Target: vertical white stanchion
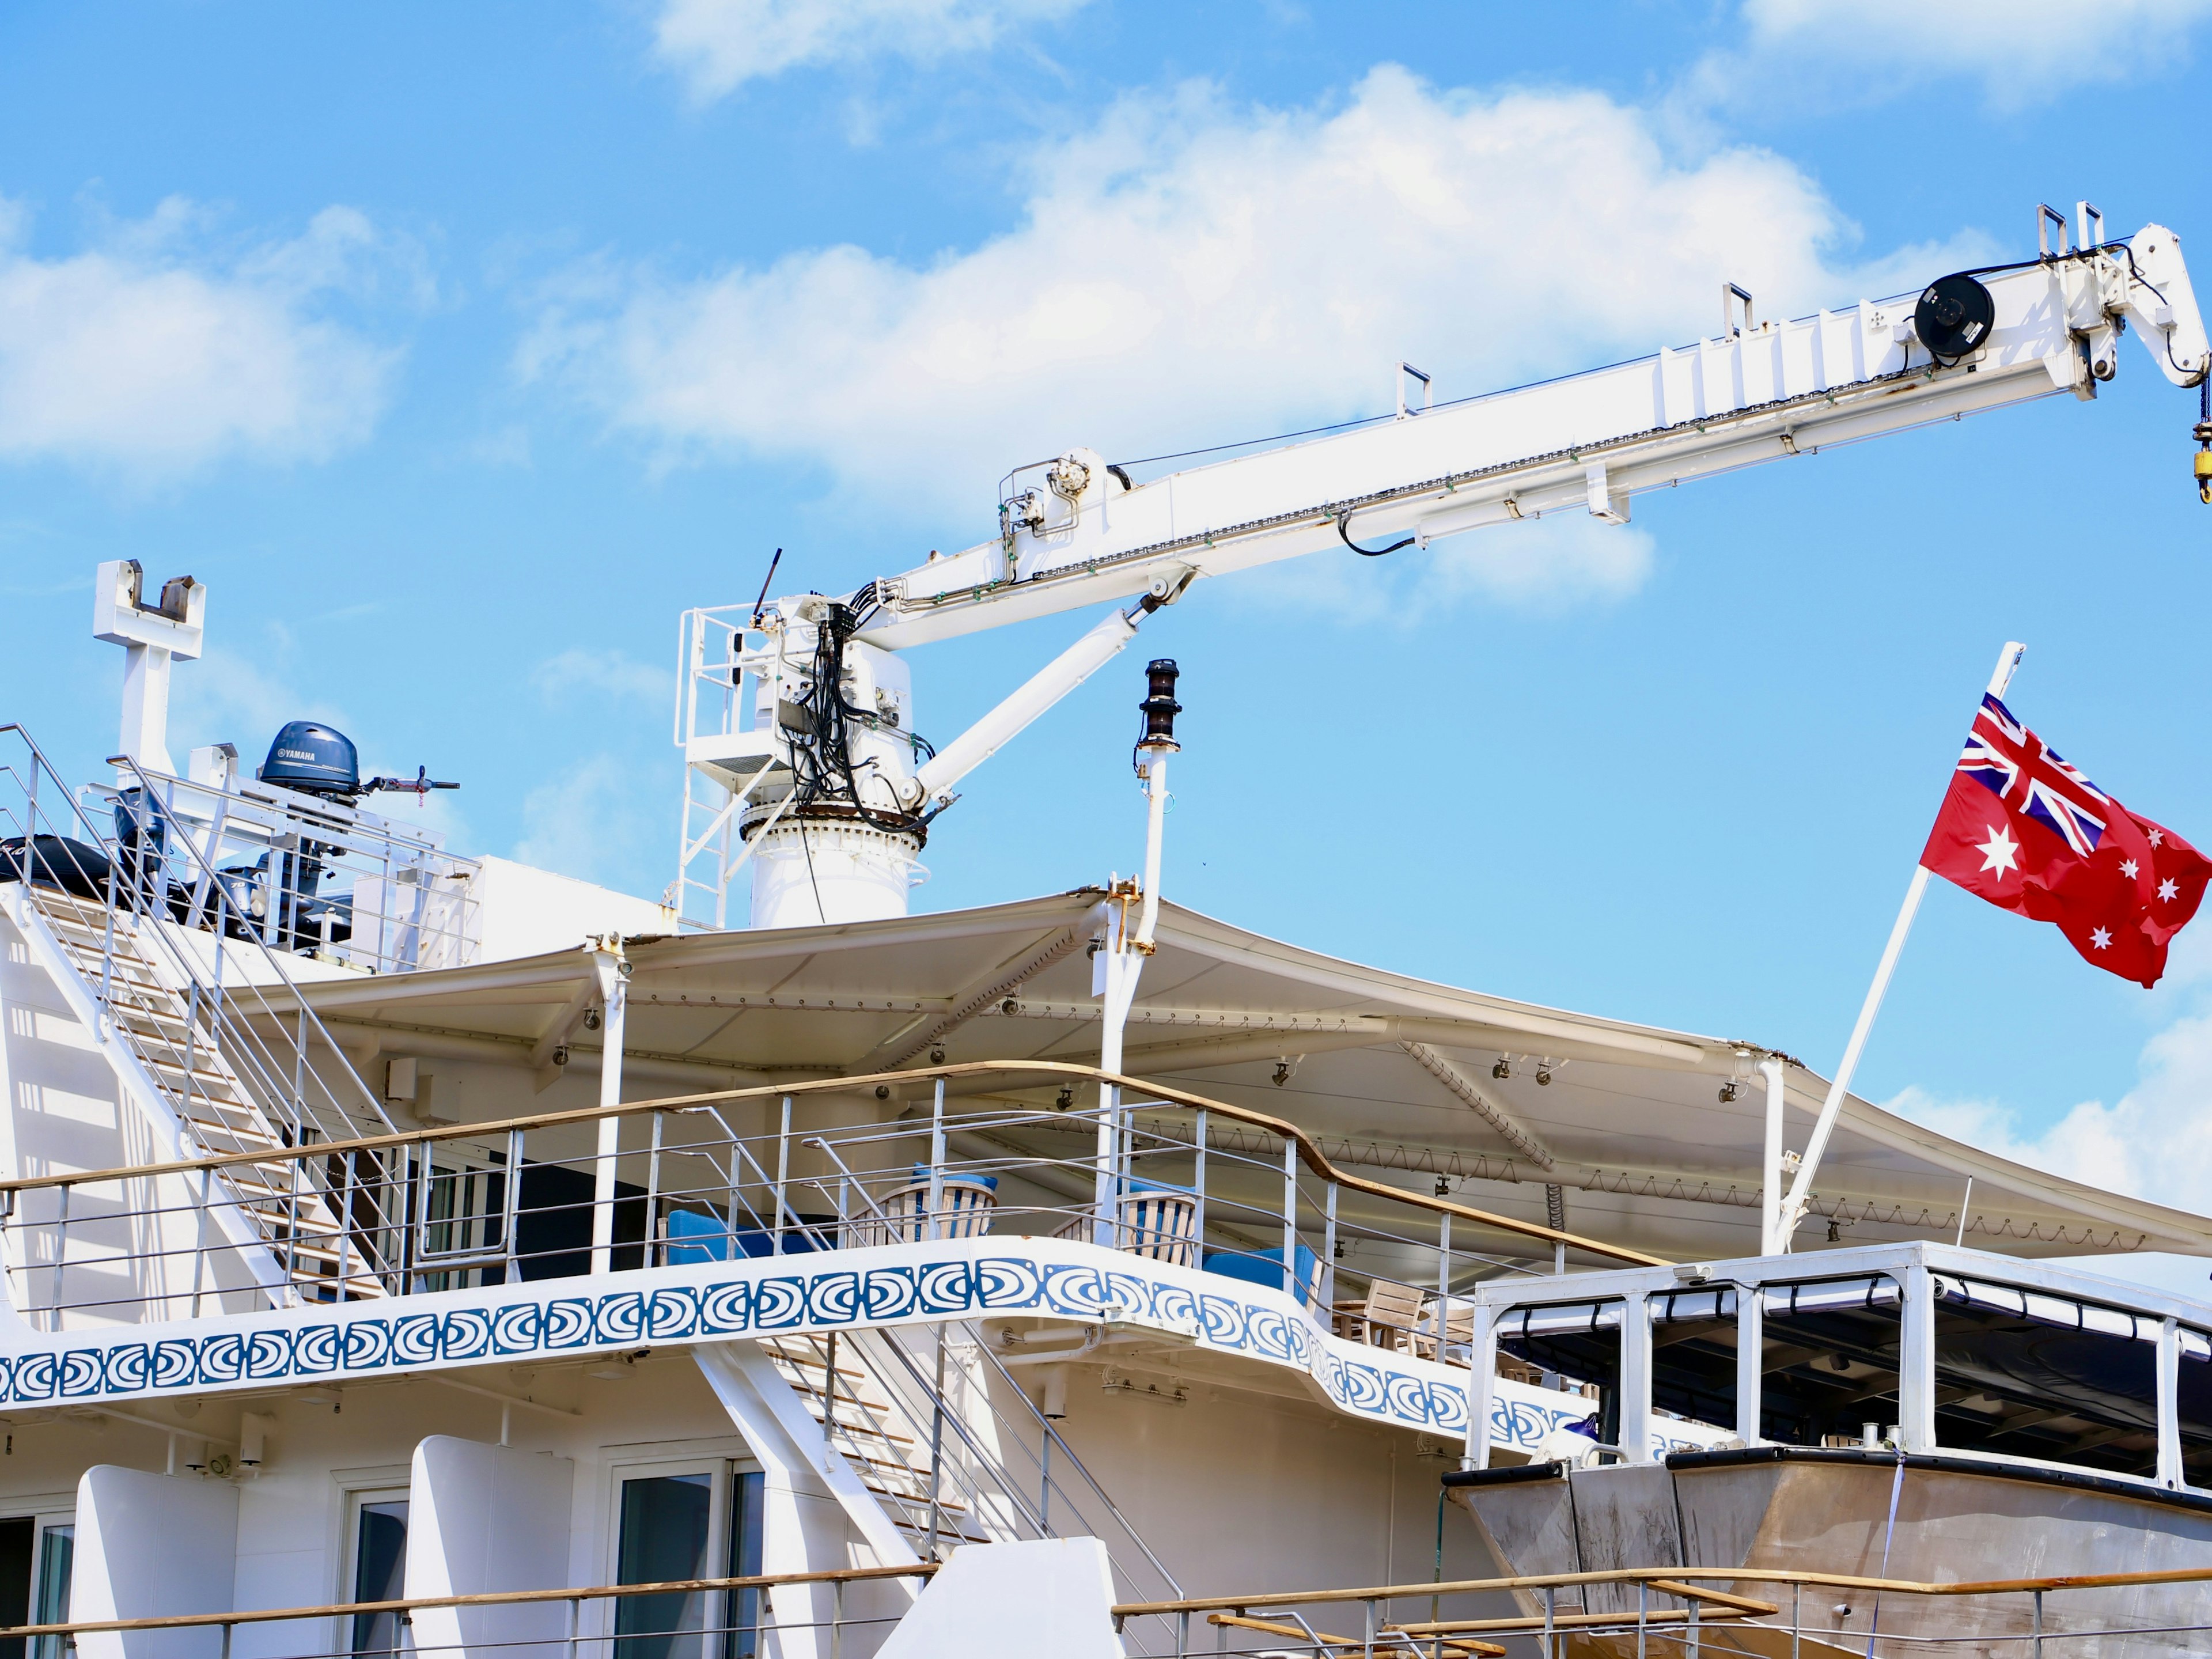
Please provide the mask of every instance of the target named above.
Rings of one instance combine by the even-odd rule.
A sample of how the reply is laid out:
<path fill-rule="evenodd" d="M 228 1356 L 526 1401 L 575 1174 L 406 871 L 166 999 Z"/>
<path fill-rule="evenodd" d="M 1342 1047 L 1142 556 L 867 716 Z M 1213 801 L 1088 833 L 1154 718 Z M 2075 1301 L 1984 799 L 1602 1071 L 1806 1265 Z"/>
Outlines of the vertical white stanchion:
<path fill-rule="evenodd" d="M 621 1100 L 628 969 L 617 937 L 611 935 L 589 947 L 602 1001 L 602 1050 L 592 1228 L 591 1273 L 600 1276 L 611 1272 L 621 1119 L 613 1115 Z"/>
<path fill-rule="evenodd" d="M 1771 1255 L 1781 1252 L 1782 1184 L 1786 1097 L 1782 1061 L 1771 1055 L 1759 1062 L 1765 1085 L 1764 1139 L 1761 1193 L 1761 1255 Z"/>

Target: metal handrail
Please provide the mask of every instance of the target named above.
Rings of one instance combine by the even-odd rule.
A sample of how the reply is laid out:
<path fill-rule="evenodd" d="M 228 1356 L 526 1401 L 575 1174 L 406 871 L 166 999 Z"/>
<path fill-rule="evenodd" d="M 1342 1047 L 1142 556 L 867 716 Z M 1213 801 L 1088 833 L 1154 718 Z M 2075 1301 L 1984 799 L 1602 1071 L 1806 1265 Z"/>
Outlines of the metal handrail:
<path fill-rule="evenodd" d="M 264 939 L 245 929 L 292 1005 L 283 1011 L 301 1021 L 302 1061 L 304 1066 L 305 1030 L 311 1027 L 343 1070 L 343 1079 L 356 1089 L 376 1121 L 391 1132 L 396 1127 L 374 1090 L 359 1074 L 283 965 L 282 953 L 270 949 Z M 210 859 L 190 834 L 176 837 L 199 878 L 211 884 L 210 896 L 222 908 L 236 908 Z M 137 781 L 142 800 L 155 796 L 155 782 L 134 758 L 126 756 L 111 757 L 109 763 L 127 769 Z M 341 1114 L 348 1111 L 321 1074 L 308 1067 Z M 217 985 L 213 991 L 221 997 L 224 988 Z M 258 998 L 268 1008 L 269 998 Z M 217 932 L 222 933 L 219 909 Z"/>
<path fill-rule="evenodd" d="M 125 1620 L 94 1620 L 0 1628 L 0 1640 L 109 1632 L 204 1628 L 393 1613 L 408 1613 L 424 1608 L 509 1606 L 660 1595 L 771 1589 L 811 1583 L 841 1583 L 935 1576 L 943 1564 L 920 1561 L 902 1565 L 576 1588 L 487 1592 L 270 1609 L 250 1609 Z"/>
<path fill-rule="evenodd" d="M 512 1132 L 595 1123 L 605 1118 L 698 1111 L 733 1101 L 836 1093 L 921 1081 L 1001 1075 L 1098 1083 L 1150 1094 L 1167 1103 L 1200 1109 L 1267 1130 L 1296 1146 L 1303 1165 L 1319 1177 L 1349 1191 L 1640 1267 L 1672 1267 L 1673 1261 L 1626 1247 L 1394 1187 L 1343 1171 L 1328 1158 L 1306 1131 L 1285 1120 L 1117 1072 L 1069 1062 L 1006 1059 L 731 1089 L 602 1107 L 583 1107 L 463 1125 L 447 1125 L 332 1142 L 268 1157 L 313 1158 L 487 1137 Z M 216 1169 L 262 1159 L 261 1154 L 230 1154 L 205 1158 L 0 1182 L 0 1194 Z"/>
<path fill-rule="evenodd" d="M 1115 1604 L 1116 1618 L 1269 1607 L 1421 1599 L 1518 1590 L 1559 1589 L 1599 1584 L 1648 1583 L 1656 1589 L 1671 1581 L 1690 1589 L 1709 1583 L 1745 1583 L 1951 1597 L 2212 1582 L 2212 1564 L 2197 1567 L 2094 1575 L 2058 1575 L 2042 1577 L 1981 1581 L 1918 1581 L 1746 1565 L 1735 1567 L 1659 1566 L 1336 1589 L 1239 1592 L 1213 1596 Z M 1741 1601 L 1705 1590 L 1705 1598 Z"/>

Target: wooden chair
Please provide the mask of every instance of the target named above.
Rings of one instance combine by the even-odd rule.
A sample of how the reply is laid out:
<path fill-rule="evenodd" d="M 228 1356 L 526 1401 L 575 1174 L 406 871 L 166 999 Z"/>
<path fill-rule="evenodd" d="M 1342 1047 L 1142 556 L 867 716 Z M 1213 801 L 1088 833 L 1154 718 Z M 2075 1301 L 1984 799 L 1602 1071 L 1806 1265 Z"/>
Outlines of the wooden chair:
<path fill-rule="evenodd" d="M 1196 1199 L 1191 1194 L 1134 1182 L 1121 1199 L 1120 1249 L 1139 1257 L 1191 1267 L 1200 1266 Z"/>
<path fill-rule="evenodd" d="M 935 1236 L 945 1238 L 978 1237 L 988 1234 L 996 1202 L 995 1181 L 985 1184 L 988 1178 L 949 1175 L 942 1179 Z M 890 1243 L 920 1243 L 931 1234 L 928 1220 L 930 1184 L 926 1179 L 892 1191 L 881 1201 Z"/>
<path fill-rule="evenodd" d="M 1337 1334 L 1353 1340 L 1398 1352 L 1411 1352 L 1425 1294 L 1415 1286 L 1379 1278 L 1372 1279 L 1364 1299 L 1335 1304 Z"/>
<path fill-rule="evenodd" d="M 1432 1295 L 1425 1299 L 1415 1331 L 1414 1350 L 1419 1357 L 1463 1367 L 1470 1366 L 1474 1324 L 1474 1306 L 1471 1300 L 1452 1297 L 1443 1321 L 1442 1351 L 1438 1352 L 1437 1325 L 1441 1300 Z"/>

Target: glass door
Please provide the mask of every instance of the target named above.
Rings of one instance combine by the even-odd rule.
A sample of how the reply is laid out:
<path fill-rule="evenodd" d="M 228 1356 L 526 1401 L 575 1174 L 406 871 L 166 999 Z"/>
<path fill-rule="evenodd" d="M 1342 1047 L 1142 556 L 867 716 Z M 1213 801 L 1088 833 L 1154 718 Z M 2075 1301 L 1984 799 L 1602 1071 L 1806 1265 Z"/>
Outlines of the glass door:
<path fill-rule="evenodd" d="M 40 1528 L 32 1622 L 41 1625 L 67 1623 L 70 1619 L 70 1593 L 74 1546 L 74 1522 L 46 1523 Z M 64 1659 L 64 1652 L 74 1653 L 76 1644 L 72 1638 L 47 1635 L 33 1639 L 32 1659 Z"/>
<path fill-rule="evenodd" d="M 394 1493 L 366 1492 L 356 1495 L 350 1600 L 363 1602 L 396 1600 L 403 1598 L 409 1505 L 406 1497 Z M 398 1655 L 402 1646 L 403 1626 L 399 1613 L 390 1611 L 353 1614 L 348 1650 L 356 1656 Z"/>
<path fill-rule="evenodd" d="M 617 1493 L 616 1583 L 673 1583 L 757 1574 L 761 1571 L 763 1479 L 758 1472 L 736 1468 L 724 1459 L 703 1465 L 667 1466 L 620 1480 Z M 617 1602 L 615 1659 L 756 1659 L 765 1607 L 758 1590 L 740 1590 L 733 1598 L 719 1590 L 687 1589 L 623 1597 Z"/>

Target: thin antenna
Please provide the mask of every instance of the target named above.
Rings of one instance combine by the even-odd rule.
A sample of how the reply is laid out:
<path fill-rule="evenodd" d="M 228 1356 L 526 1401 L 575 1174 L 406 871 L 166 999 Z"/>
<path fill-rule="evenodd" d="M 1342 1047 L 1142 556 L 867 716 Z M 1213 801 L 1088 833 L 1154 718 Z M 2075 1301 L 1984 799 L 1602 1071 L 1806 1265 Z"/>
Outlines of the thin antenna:
<path fill-rule="evenodd" d="M 766 595 L 779 564 L 783 549 L 779 546 L 775 550 L 752 612 L 752 625 L 757 629 L 762 619 Z"/>

